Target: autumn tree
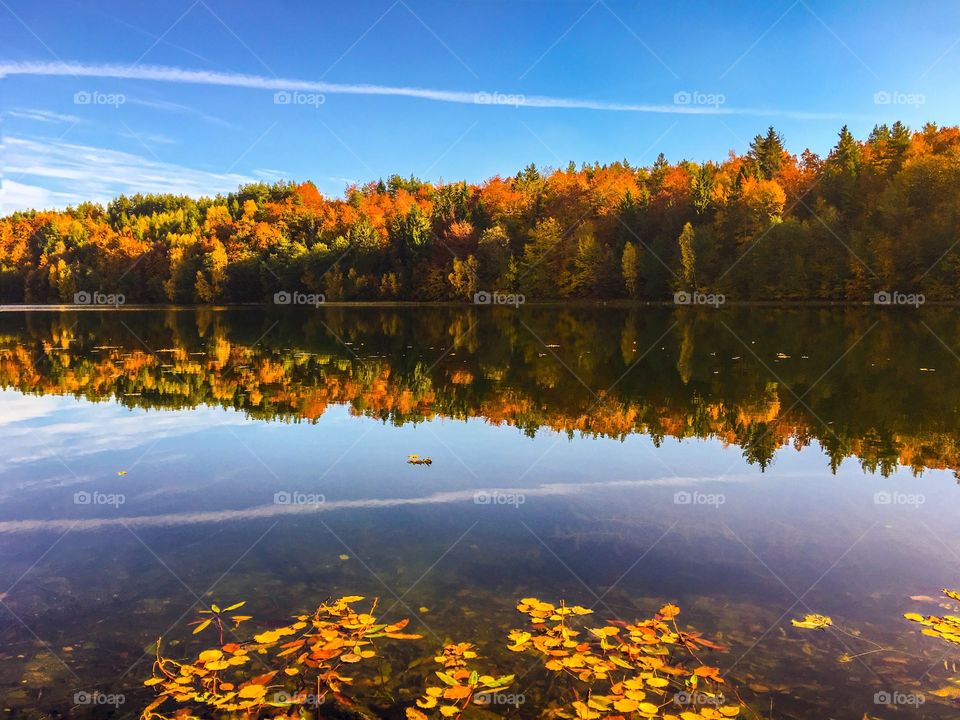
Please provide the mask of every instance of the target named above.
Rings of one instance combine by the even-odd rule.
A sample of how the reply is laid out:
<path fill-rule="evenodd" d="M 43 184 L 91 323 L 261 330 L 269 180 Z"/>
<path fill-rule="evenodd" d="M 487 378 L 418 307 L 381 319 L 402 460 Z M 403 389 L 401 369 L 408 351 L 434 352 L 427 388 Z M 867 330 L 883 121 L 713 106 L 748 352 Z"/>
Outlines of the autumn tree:
<path fill-rule="evenodd" d="M 688 222 L 684 226 L 678 240 L 681 261 L 680 272 L 677 278 L 680 289 L 696 289 L 696 254 L 694 245 L 695 235 L 692 224 Z"/>
<path fill-rule="evenodd" d="M 621 273 L 628 296 L 632 298 L 636 298 L 640 295 L 642 288 L 641 283 L 642 279 L 641 258 L 641 254 L 636 243 L 627 242 L 624 247 L 621 259 Z"/>

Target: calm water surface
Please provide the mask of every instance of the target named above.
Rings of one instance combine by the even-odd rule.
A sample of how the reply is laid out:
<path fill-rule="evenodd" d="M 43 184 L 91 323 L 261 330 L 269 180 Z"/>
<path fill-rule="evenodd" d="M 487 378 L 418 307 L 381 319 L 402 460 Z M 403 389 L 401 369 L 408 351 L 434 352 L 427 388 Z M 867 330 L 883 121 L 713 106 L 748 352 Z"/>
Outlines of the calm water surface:
<path fill-rule="evenodd" d="M 530 307 L 518 309 L 263 309 L 0 313 L 0 695 L 9 717 L 135 717 L 152 693 L 140 684 L 150 673 L 149 649 L 161 634 L 176 652 L 196 649 L 190 626 L 200 603 L 242 600 L 264 627 L 343 593 L 377 596 L 390 617 L 410 616 L 425 639 L 399 648 L 390 682 L 417 691 L 426 671 L 415 662 L 446 640 L 473 640 L 506 671 L 517 672 L 527 703 L 502 715 L 535 717 L 543 680 L 526 659 L 503 651 L 505 632 L 523 623 L 514 602 L 529 595 L 587 605 L 604 618 L 642 618 L 669 600 L 683 607 L 681 619 L 730 646 L 716 661 L 764 718 L 955 718 L 957 708 L 928 693 L 944 684 L 955 652 L 902 619 L 903 612 L 937 613 L 941 587 L 960 587 L 960 415 L 960 322 L 955 311 L 775 310 L 672 311 Z M 842 663 L 837 658 L 874 649 L 866 642 L 839 633 L 796 630 L 789 621 L 810 612 L 829 614 L 839 626 L 892 649 Z M 95 691 L 125 695 L 119 707 L 77 706 L 75 695 Z M 881 693 L 923 694 L 923 705 L 884 706 L 874 696 Z M 411 452 L 433 459 L 430 467 L 406 464 Z"/>

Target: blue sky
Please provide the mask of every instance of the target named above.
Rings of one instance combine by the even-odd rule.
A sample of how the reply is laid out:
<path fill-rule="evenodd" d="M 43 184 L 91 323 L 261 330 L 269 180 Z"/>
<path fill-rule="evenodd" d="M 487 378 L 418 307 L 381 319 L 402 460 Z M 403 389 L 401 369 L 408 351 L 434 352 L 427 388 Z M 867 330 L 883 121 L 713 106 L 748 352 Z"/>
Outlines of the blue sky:
<path fill-rule="evenodd" d="M 174 191 L 197 195 L 228 191 L 249 180 L 312 179 L 327 194 L 340 195 L 346 184 L 399 173 L 434 180 L 480 180 L 496 174 L 512 174 L 531 161 L 543 166 L 623 159 L 648 165 L 662 149 L 669 159 L 720 159 L 772 124 L 785 135 L 790 150 L 826 153 L 844 122 L 861 137 L 877 122 L 956 124 L 960 107 L 957 72 L 960 61 L 960 2 L 821 2 L 817 0 L 773 0 L 766 3 L 563 1 L 362 0 L 352 3 L 249 3 L 220 0 L 172 0 L 152 3 L 0 0 L 0 99 L 3 111 L 3 212 L 27 206 L 58 207 L 88 199 L 103 201 L 120 192 Z"/>

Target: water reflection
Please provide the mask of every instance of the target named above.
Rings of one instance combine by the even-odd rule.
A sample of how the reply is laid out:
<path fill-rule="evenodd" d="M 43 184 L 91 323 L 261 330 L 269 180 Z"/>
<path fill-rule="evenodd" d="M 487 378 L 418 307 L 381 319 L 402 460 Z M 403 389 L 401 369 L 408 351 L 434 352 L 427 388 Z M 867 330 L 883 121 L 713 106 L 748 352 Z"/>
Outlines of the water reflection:
<path fill-rule="evenodd" d="M 238 410 L 251 419 L 315 422 L 331 405 L 348 404 L 354 413 L 400 425 L 435 418 L 483 418 L 487 423 L 513 425 L 531 436 L 542 429 L 620 438 L 639 432 L 654 438 L 716 438 L 739 446 L 749 461 L 765 468 L 781 446 L 822 445 L 832 470 L 853 455 L 867 471 L 889 475 L 896 467 L 957 469 L 960 393 L 952 347 L 960 329 L 960 318 L 948 308 L 908 314 L 876 314 L 865 310 L 688 312 L 542 308 L 445 310 L 329 309 L 279 312 L 259 309 L 98 313 L 0 313 L 0 386 L 31 394 L 70 394 L 92 400 L 110 399 L 130 408 L 185 409 L 207 405 Z"/>
<path fill-rule="evenodd" d="M 532 595 L 596 606 L 603 618 L 644 616 L 667 601 L 678 602 L 686 622 L 722 639 L 732 648 L 719 662 L 763 715 L 781 718 L 891 716 L 872 700 L 877 692 L 929 692 L 952 673 L 941 665 L 946 649 L 900 619 L 904 611 L 936 612 L 936 604 L 909 599 L 956 585 L 960 576 L 957 470 L 957 362 L 950 352 L 960 335 L 954 313 L 927 308 L 922 315 L 835 311 L 729 311 L 709 313 L 532 307 L 520 310 L 325 309 L 296 315 L 260 310 L 0 314 L 0 545 L 0 695 L 16 715 L 97 714 L 71 704 L 76 691 L 124 692 L 128 703 L 116 715 L 132 717 L 149 692 L 138 683 L 149 672 L 146 651 L 161 633 L 185 652 L 197 645 L 186 625 L 197 602 L 246 599 L 251 613 L 268 627 L 335 594 L 379 595 L 426 637 L 393 664 L 391 684 L 416 691 L 432 648 L 446 639 L 472 639 L 507 672 L 525 672 L 502 646 L 506 630 L 517 625 L 514 600 Z M 895 650 L 841 665 L 836 658 L 870 648 L 844 636 L 796 632 L 788 621 L 815 610 Z M 955 708 L 931 696 L 922 708 L 899 708 L 897 717 L 953 717 Z M 523 684 L 531 702 L 515 715 L 533 718 L 543 685 L 535 672 Z M 409 452 L 432 457 L 430 467 L 406 464 Z"/>

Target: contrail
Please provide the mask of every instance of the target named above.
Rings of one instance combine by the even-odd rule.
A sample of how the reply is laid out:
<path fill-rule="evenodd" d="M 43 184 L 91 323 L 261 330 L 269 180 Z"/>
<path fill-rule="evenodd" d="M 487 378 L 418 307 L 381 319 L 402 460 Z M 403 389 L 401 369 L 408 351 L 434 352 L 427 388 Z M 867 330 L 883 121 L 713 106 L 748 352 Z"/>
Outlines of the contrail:
<path fill-rule="evenodd" d="M 642 113 L 693 115 L 730 115 L 784 117 L 808 120 L 824 120 L 851 119 L 851 114 L 809 112 L 786 110 L 726 107 L 721 101 L 705 105 L 693 101 L 697 93 L 683 92 L 677 94 L 689 99 L 685 105 L 682 100 L 673 104 L 639 104 L 534 95 L 509 94 L 498 91 L 479 91 L 475 92 L 370 84 L 349 84 L 177 68 L 176 67 L 109 64 L 88 64 L 69 62 L 24 62 L 2 61 L 0 65 L 0 78 L 7 76 L 62 76 L 123 79 L 235 87 L 276 91 L 296 91 L 336 95 L 399 96 L 447 103 Z"/>

